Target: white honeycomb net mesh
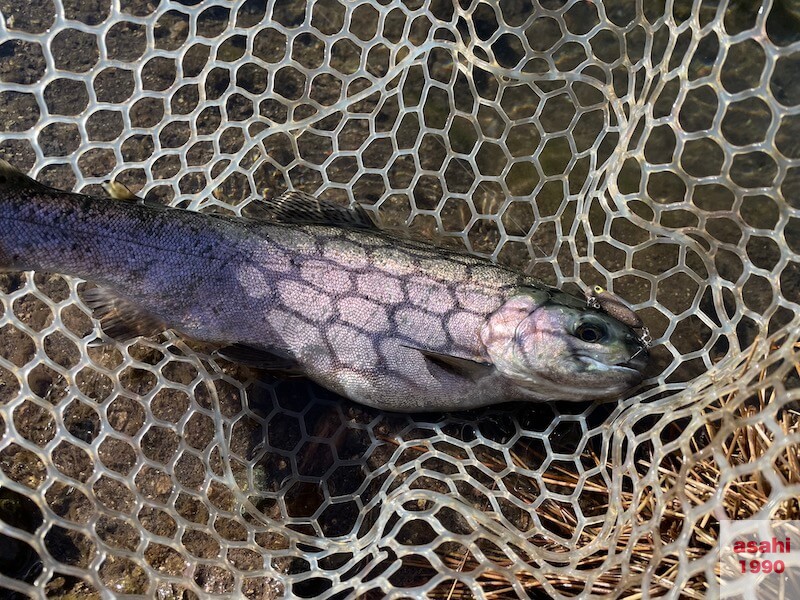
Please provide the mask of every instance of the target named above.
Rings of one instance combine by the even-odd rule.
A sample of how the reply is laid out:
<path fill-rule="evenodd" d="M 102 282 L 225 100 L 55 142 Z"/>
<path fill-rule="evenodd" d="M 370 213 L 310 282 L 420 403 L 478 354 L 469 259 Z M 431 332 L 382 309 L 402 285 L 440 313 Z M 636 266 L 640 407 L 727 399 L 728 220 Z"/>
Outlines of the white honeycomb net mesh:
<path fill-rule="evenodd" d="M 799 518 L 798 346 L 800 329 L 800 6 L 796 0 L 733 1 L 517 0 L 248 1 L 0 0 L 0 156 L 56 188 L 102 194 L 100 182 L 111 177 L 157 201 L 199 210 L 241 210 L 251 197 L 296 188 L 344 203 L 361 202 L 387 222 L 444 234 L 469 249 L 579 293 L 581 285 L 603 284 L 632 303 L 656 337 L 651 377 L 638 395 L 618 403 L 515 405 L 449 415 L 397 415 L 360 407 L 302 380 L 277 380 L 222 361 L 170 334 L 128 343 L 96 344 L 100 329 L 76 294 L 83 283 L 54 273 L 3 273 L 0 327 L 0 586 L 12 597 L 159 597 L 466 597 L 713 596 L 719 519 L 752 517 Z"/>

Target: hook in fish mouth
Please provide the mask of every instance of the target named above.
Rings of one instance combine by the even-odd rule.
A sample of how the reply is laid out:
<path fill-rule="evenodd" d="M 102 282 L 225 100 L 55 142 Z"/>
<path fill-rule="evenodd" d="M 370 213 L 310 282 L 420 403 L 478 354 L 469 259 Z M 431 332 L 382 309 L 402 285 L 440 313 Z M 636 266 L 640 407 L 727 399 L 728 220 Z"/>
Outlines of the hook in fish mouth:
<path fill-rule="evenodd" d="M 646 367 L 648 363 L 649 354 L 646 346 L 642 345 L 628 360 L 618 365 L 635 370 L 639 372 L 643 371 Z"/>
<path fill-rule="evenodd" d="M 649 329 L 646 325 L 641 328 L 641 332 L 639 336 L 639 342 L 645 350 L 652 346 L 653 340 Z"/>

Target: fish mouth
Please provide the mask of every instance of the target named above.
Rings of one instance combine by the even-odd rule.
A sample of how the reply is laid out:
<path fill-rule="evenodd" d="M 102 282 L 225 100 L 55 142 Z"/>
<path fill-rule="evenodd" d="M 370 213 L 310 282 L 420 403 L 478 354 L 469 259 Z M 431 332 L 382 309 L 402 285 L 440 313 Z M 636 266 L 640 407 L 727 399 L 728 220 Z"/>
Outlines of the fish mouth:
<path fill-rule="evenodd" d="M 638 369 L 624 365 L 615 365 L 611 368 L 618 372 L 624 373 L 628 373 L 634 376 L 641 378 L 641 373 Z"/>
<path fill-rule="evenodd" d="M 613 372 L 623 374 L 641 379 L 643 370 L 647 363 L 647 357 L 646 353 L 639 353 L 626 361 L 612 365 L 608 364 L 586 355 L 578 355 L 578 359 L 585 364 L 589 366 L 590 370 Z"/>

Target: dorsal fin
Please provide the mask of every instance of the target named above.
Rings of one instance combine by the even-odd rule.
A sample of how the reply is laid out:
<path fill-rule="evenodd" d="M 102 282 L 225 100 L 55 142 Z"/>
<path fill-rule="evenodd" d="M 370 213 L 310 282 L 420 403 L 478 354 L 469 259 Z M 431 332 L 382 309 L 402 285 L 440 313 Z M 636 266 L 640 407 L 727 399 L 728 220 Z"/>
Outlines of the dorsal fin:
<path fill-rule="evenodd" d="M 0 158 L 0 188 L 22 190 L 26 189 L 30 190 L 49 191 L 54 189 L 33 179 L 6 161 Z"/>
<path fill-rule="evenodd" d="M 364 208 L 359 205 L 352 207 L 345 207 L 329 201 L 319 199 L 312 195 L 301 191 L 288 191 L 269 202 L 265 201 L 259 201 L 251 202 L 245 210 L 244 215 L 249 218 L 285 223 L 329 225 L 357 229 L 377 229 L 375 223 Z"/>
<path fill-rule="evenodd" d="M 358 204 L 352 207 L 345 207 L 330 201 L 319 199 L 305 192 L 293 190 L 284 193 L 270 201 L 257 200 L 250 203 L 242 212 L 242 216 L 248 219 L 291 224 L 324 225 L 346 228 L 379 231 L 387 236 L 408 242 L 422 243 L 440 248 L 444 251 L 453 251 L 464 254 L 463 247 L 454 248 L 452 244 L 448 244 L 445 237 L 440 235 L 430 238 L 416 231 L 401 226 L 387 226 L 379 222 L 379 217 L 375 216 Z"/>

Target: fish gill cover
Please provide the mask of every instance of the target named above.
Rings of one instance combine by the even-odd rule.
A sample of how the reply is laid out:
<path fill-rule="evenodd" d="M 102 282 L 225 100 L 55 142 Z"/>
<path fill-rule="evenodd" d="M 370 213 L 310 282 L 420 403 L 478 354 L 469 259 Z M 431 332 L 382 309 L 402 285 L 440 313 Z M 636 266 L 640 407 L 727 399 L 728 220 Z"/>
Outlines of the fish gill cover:
<path fill-rule="evenodd" d="M 718 518 L 799 518 L 798 396 L 800 249 L 800 6 L 793 0 L 753 2 L 680 2 L 576 1 L 198 2 L 0 0 L 0 157 L 56 188 L 101 194 L 103 180 L 114 178 L 153 201 L 199 210 L 243 214 L 251 198 L 297 188 L 343 204 L 360 202 L 386 223 L 433 234 L 576 293 L 597 284 L 632 303 L 655 339 L 652 374 L 639 394 L 610 405 L 529 404 L 444 415 L 397 415 L 357 406 L 302 380 L 278 380 L 224 361 L 168 333 L 123 344 L 96 344 L 100 330 L 77 294 L 83 282 L 48 273 L 1 273 L 3 312 L 0 322 L 0 529 L 3 548 L 0 585 L 11 597 L 273 597 L 484 597 L 707 596 L 715 577 Z"/>

